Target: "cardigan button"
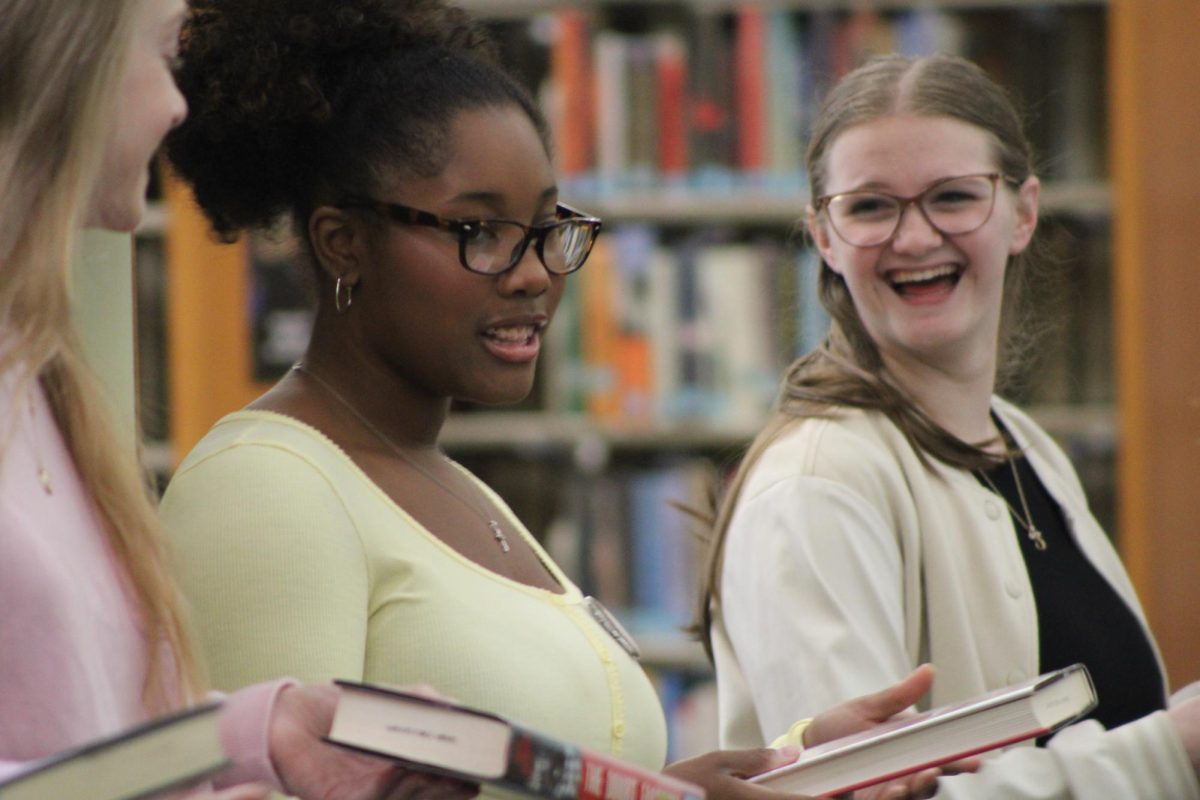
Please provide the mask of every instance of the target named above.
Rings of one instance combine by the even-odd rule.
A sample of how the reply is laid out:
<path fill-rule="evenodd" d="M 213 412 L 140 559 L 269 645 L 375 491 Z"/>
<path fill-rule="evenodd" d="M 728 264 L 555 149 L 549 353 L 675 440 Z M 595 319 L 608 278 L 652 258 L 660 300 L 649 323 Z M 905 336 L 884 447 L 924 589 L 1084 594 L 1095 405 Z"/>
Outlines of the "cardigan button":
<path fill-rule="evenodd" d="M 993 500 L 987 499 L 984 506 L 987 517 L 994 521 L 999 519 L 1002 515 L 1002 511 L 998 504 Z"/>
<path fill-rule="evenodd" d="M 1006 592 L 1011 598 L 1016 599 L 1020 597 L 1022 593 L 1021 586 L 1013 579 L 1005 580 L 1004 587 Z"/>

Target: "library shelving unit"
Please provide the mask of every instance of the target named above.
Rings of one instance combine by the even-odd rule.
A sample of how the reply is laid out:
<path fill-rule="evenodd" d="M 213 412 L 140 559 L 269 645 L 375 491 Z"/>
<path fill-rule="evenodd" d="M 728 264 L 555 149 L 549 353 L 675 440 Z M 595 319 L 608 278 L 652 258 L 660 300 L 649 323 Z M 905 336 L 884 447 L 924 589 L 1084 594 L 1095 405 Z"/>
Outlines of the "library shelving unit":
<path fill-rule="evenodd" d="M 980 0 L 782 0 L 758 5 L 732 0 L 468 0 L 462 4 L 494 24 L 518 70 L 545 101 L 552 123 L 571 101 L 561 86 L 567 19 L 585 49 L 574 53 L 575 66 L 626 77 L 616 95 L 635 124 L 646 87 L 628 79 L 628 62 L 657 65 L 662 52 L 682 54 L 686 94 L 697 72 L 728 97 L 737 74 L 739 28 L 757 18 L 788 29 L 786 69 L 760 67 L 759 76 L 789 74 L 809 93 L 869 52 L 912 45 L 907 36 L 925 35 L 924 47 L 953 48 L 989 68 L 1024 104 L 1043 164 L 1045 227 L 1071 299 L 1059 309 L 1064 324 L 1020 398 L 1061 439 L 1078 466 L 1100 518 L 1118 536 L 1176 679 L 1200 677 L 1200 634 L 1186 616 L 1169 613 L 1180 598 L 1200 607 L 1200 536 L 1187 535 L 1200 517 L 1195 471 L 1200 451 L 1200 335 L 1181 335 L 1200 292 L 1196 270 L 1180 255 L 1200 252 L 1196 229 L 1182 214 L 1197 206 L 1197 157 L 1184 132 L 1198 130 L 1195 98 L 1182 76 L 1196 73 L 1197 51 L 1186 38 L 1200 26 L 1194 1 Z M 684 560 L 683 591 L 694 590 L 695 547 L 685 530 L 646 505 L 671 499 L 700 504 L 699 489 L 731 466 L 764 417 L 772 392 L 756 385 L 734 411 L 713 400 L 754 381 L 705 352 L 731 329 L 731 318 L 658 322 L 653 285 L 690 270 L 692 291 L 723 285 L 702 274 L 713 253 L 729 255 L 757 276 L 789 275 L 758 294 L 767 328 L 751 339 L 772 352 L 754 368 L 777 377 L 789 359 L 812 341 L 811 260 L 785 246 L 807 198 L 794 151 L 783 148 L 781 176 L 762 173 L 764 156 L 737 150 L 737 127 L 748 123 L 738 107 L 707 106 L 702 115 L 728 124 L 727 161 L 699 187 L 688 163 L 664 179 L 655 163 L 632 163 L 644 142 L 563 144 L 562 124 L 554 127 L 566 199 L 604 217 L 609 248 L 584 269 L 556 324 L 563 334 L 549 344 L 536 398 L 511 411 L 461 409 L 445 429 L 445 448 L 495 486 L 590 592 L 627 599 L 642 591 L 635 585 L 615 586 L 614 570 L 650 580 L 666 559 Z M 139 237 L 139 254 L 164 261 L 163 352 L 142 366 L 161 373 L 155 401 L 164 412 L 154 425 L 162 444 L 150 450 L 165 473 L 220 415 L 246 404 L 267 386 L 246 311 L 254 273 L 250 246 L 214 244 L 184 190 L 168 180 L 161 212 Z M 678 596 L 665 632 L 644 634 L 649 662 L 694 676 L 707 670 L 697 647 L 670 632 L 679 615 Z M 677 403 L 646 388 L 647 359 L 665 353 L 691 362 L 663 378 L 679 390 L 680 372 L 725 376 L 698 394 L 688 385 Z M 637 396 L 610 396 L 628 369 L 594 361 L 632 346 Z M 675 551 L 639 540 L 632 517 L 673 529 Z M 788 133 L 800 144 L 806 105 L 792 97 Z M 590 306 L 587 299 L 612 292 L 608 308 Z M 674 349 L 664 351 L 652 336 L 671 335 Z M 780 96 L 763 95 L 767 115 Z M 1179 112 L 1192 126 L 1167 124 Z M 694 493 L 687 498 L 669 494 L 681 486 Z M 711 267 L 727 279 L 735 267 Z M 1158 403 L 1171 397 L 1169 415 Z"/>

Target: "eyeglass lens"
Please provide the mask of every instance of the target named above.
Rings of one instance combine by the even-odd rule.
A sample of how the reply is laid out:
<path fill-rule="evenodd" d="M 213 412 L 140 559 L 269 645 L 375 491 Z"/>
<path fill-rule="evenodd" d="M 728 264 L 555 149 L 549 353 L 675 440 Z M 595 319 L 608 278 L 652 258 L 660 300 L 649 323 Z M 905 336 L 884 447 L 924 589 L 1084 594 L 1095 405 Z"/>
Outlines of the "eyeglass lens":
<path fill-rule="evenodd" d="M 950 235 L 963 234 L 976 230 L 986 222 L 991 213 L 994 201 L 996 181 L 992 176 L 978 175 L 950 179 L 931 186 L 911 202 L 918 203 L 928 222 L 941 233 Z M 897 230 L 904 209 L 909 203 L 895 196 L 871 192 L 848 192 L 831 196 L 828 202 L 829 218 L 836 232 L 848 243 L 858 246 L 878 245 L 890 239 Z"/>
<path fill-rule="evenodd" d="M 579 220 L 563 220 L 556 223 L 528 231 L 519 224 L 501 221 L 483 221 L 462 234 L 463 252 L 467 265 L 474 271 L 487 274 L 502 272 L 516 264 L 532 240 L 536 242 L 537 255 L 551 273 L 569 273 L 581 266 L 588 253 L 593 232 L 591 226 Z"/>

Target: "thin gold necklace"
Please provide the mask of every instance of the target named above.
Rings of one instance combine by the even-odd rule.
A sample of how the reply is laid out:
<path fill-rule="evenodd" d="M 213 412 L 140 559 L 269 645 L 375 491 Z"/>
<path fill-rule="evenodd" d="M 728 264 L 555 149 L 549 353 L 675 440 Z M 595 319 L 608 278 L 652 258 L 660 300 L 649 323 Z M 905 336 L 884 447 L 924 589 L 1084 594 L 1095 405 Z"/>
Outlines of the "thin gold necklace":
<path fill-rule="evenodd" d="M 27 397 L 30 420 L 30 439 L 34 452 L 36 467 L 37 478 L 43 490 L 46 495 L 53 495 L 53 485 L 50 473 L 43 460 L 40 434 L 38 427 L 36 405 L 37 399 L 32 393 Z"/>
<path fill-rule="evenodd" d="M 1010 457 L 1006 460 L 1011 469 L 1018 494 L 1024 513 L 1023 518 L 1001 492 L 984 470 L 977 470 L 977 474 L 983 479 L 990 489 L 994 493 L 1002 499 L 1014 518 L 1025 530 L 1029 539 L 1033 542 L 1034 547 L 1040 551 L 1046 550 L 1048 545 L 1043 535 L 1034 523 L 1014 459 Z"/>
<path fill-rule="evenodd" d="M 492 535 L 504 553 L 510 552 L 511 548 L 507 537 L 498 521 L 480 507 L 469 502 L 398 446 L 330 384 L 307 368 L 302 362 L 297 362 L 292 369 L 305 374 L 348 410 L 364 428 L 400 458 L 431 482 L 482 519 L 488 527 Z M 449 460 L 445 455 L 441 454 L 443 459 Z"/>

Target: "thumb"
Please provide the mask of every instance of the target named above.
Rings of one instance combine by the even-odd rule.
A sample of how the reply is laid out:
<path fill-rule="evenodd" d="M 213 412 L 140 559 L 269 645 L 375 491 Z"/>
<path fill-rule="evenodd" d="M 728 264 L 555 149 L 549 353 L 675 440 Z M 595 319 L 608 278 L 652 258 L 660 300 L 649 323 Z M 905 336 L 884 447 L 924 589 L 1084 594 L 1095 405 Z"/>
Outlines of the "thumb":
<path fill-rule="evenodd" d="M 877 693 L 860 698 L 862 712 L 865 717 L 874 721 L 881 722 L 908 708 L 921 699 L 932 687 L 935 671 L 931 664 L 924 664 L 919 666 L 905 678 L 899 682 Z"/>

